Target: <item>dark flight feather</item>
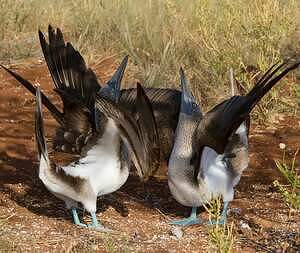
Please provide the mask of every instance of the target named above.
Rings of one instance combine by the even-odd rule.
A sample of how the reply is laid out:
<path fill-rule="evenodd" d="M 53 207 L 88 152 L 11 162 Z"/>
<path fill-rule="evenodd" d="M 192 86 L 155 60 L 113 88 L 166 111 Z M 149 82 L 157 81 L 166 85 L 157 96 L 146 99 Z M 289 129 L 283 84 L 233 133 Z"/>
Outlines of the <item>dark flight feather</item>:
<path fill-rule="evenodd" d="M 64 113 L 68 119 L 71 119 L 71 123 L 79 119 L 90 124 L 85 124 L 85 129 L 79 129 L 74 125 L 68 124 L 67 128 L 74 130 L 80 133 L 88 133 L 90 126 L 95 130 L 96 126 L 94 115 L 94 105 L 95 95 L 101 88 L 93 71 L 87 67 L 85 61 L 78 51 L 74 49 L 70 43 L 65 43 L 62 32 L 58 27 L 56 31 L 49 25 L 48 31 L 49 45 L 47 42 L 42 32 L 39 30 L 39 39 L 46 62 L 54 83 L 55 91 L 61 96 L 64 106 Z"/>
<path fill-rule="evenodd" d="M 196 143 L 197 141 L 198 150 L 205 146 L 209 146 L 217 152 L 221 154 L 223 153 L 225 148 L 228 143 L 228 139 L 231 135 L 248 116 L 251 111 L 264 95 L 283 77 L 290 71 L 298 67 L 300 63 L 299 61 L 283 69 L 279 74 L 275 76 L 282 67 L 286 65 L 285 63 L 279 65 L 277 64 L 273 65 L 251 90 L 244 96 L 234 96 L 216 106 L 205 115 L 202 121 L 198 124 Z"/>
<path fill-rule="evenodd" d="M 42 102 L 47 108 L 51 113 L 52 115 L 60 125 L 64 125 L 64 120 L 63 113 L 62 113 L 57 109 L 55 105 L 53 105 L 47 97 L 41 92 L 41 100 Z M 34 95 L 36 95 L 36 89 L 33 84 L 19 75 L 18 74 L 2 65 L 0 65 L 0 66 L 10 74 L 26 88 Z"/>
<path fill-rule="evenodd" d="M 134 163 L 140 178 L 146 181 L 150 175 L 152 175 L 159 166 L 160 158 L 160 151 L 159 138 L 155 120 L 150 101 L 147 97 L 141 86 L 138 83 L 137 88 L 137 93 L 135 107 L 135 114 L 125 110 L 121 106 L 110 101 L 109 100 L 99 96 L 96 99 L 96 107 L 109 118 L 112 118 L 115 122 L 120 131 L 121 135 L 131 154 L 131 157 Z"/>

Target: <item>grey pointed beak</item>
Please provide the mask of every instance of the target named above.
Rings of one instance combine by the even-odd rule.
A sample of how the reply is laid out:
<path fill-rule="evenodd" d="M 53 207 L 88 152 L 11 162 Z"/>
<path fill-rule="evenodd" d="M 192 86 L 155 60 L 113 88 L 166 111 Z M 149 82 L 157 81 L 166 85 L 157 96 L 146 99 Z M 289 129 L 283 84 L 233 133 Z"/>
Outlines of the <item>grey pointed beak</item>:
<path fill-rule="evenodd" d="M 116 102 L 117 102 L 120 96 L 120 92 L 121 82 L 124 75 L 125 70 L 127 65 L 129 56 L 127 54 L 122 61 L 120 65 L 112 77 L 107 83 L 107 86 L 109 90 L 110 96 L 113 97 Z"/>
<path fill-rule="evenodd" d="M 181 87 L 182 92 L 181 99 L 181 106 L 180 111 L 183 113 L 190 115 L 194 112 L 196 103 L 191 91 L 188 86 L 188 81 L 182 68 L 180 68 L 179 75 L 180 73 Z"/>

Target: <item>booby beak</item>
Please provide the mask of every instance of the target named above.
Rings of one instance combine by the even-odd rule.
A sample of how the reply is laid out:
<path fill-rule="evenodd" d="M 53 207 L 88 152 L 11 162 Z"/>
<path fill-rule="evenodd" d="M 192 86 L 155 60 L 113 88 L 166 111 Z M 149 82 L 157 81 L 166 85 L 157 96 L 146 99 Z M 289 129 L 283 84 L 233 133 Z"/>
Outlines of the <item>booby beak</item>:
<path fill-rule="evenodd" d="M 188 81 L 182 68 L 180 68 L 179 74 L 180 72 L 181 88 L 182 92 L 181 99 L 181 103 L 180 112 L 188 115 L 192 115 L 201 113 L 200 109 L 196 102 L 194 97 L 191 92 L 191 91 L 188 86 Z"/>
<path fill-rule="evenodd" d="M 118 102 L 120 95 L 120 88 L 122 79 L 124 75 L 125 70 L 127 65 L 129 56 L 127 54 L 122 61 L 120 65 L 112 77 L 107 83 L 107 85 L 103 87 L 100 91 L 100 94 L 109 98 L 113 101 L 116 102 Z"/>

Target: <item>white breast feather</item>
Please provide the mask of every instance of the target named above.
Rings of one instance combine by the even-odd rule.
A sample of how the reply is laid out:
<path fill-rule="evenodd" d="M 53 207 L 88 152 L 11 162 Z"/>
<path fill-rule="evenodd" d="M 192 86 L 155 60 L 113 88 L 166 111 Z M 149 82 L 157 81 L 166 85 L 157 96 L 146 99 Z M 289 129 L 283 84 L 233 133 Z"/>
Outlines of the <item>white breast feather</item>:
<path fill-rule="evenodd" d="M 233 198 L 233 190 L 232 183 L 230 183 L 230 179 L 228 174 L 226 170 L 226 165 L 223 160 L 223 156 L 218 154 L 212 149 L 208 147 L 205 147 L 201 159 L 201 169 L 203 172 L 203 178 L 206 185 L 205 189 L 207 190 L 206 195 L 208 199 L 214 198 L 218 196 L 222 196 L 224 201 L 231 201 Z"/>
<path fill-rule="evenodd" d="M 223 196 L 224 201 L 231 201 L 233 198 L 233 188 L 239 181 L 240 177 L 236 177 L 233 181 L 230 177 L 227 172 L 226 164 L 223 160 L 223 153 L 221 156 L 212 149 L 208 147 L 205 147 L 202 154 L 201 161 L 201 169 L 203 172 L 204 180 L 207 185 L 207 193 L 211 198 L 219 195 Z M 247 147 L 248 143 L 247 130 L 244 121 L 235 132 L 240 136 L 243 144 Z M 248 165 L 248 159 L 246 164 L 245 162 L 245 169 Z"/>
<path fill-rule="evenodd" d="M 67 174 L 76 177 L 84 178 L 89 180 L 96 194 L 100 195 L 112 192 L 116 190 L 125 182 L 127 178 L 129 173 L 128 168 L 120 168 L 121 164 L 119 155 L 120 145 L 120 137 L 118 133 L 118 130 L 113 120 L 109 119 L 104 133 L 101 139 L 98 140 L 96 144 L 92 149 L 87 152 L 87 155 L 79 160 L 78 164 L 74 163 L 71 164 L 62 168 Z"/>

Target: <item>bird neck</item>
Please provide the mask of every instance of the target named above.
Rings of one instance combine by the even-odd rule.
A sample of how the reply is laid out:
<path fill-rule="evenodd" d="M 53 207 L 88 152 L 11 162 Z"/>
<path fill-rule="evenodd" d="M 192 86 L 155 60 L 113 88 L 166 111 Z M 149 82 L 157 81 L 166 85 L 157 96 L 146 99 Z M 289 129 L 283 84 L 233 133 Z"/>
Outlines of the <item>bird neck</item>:
<path fill-rule="evenodd" d="M 175 135 L 175 140 L 173 148 L 173 153 L 175 153 L 179 156 L 183 158 L 185 157 L 188 158 L 192 155 L 193 149 L 192 151 L 193 137 L 198 124 L 198 123 L 193 116 L 187 115 L 183 113 L 180 113 Z"/>

